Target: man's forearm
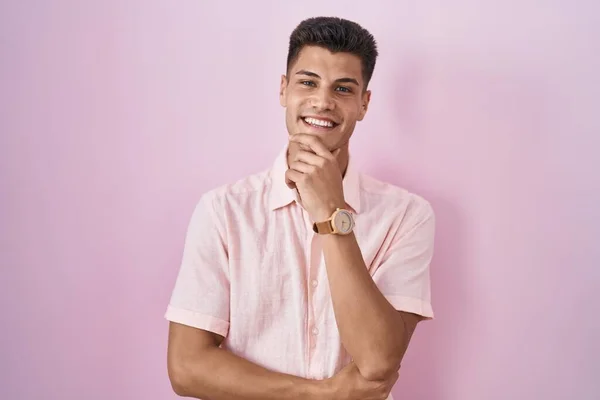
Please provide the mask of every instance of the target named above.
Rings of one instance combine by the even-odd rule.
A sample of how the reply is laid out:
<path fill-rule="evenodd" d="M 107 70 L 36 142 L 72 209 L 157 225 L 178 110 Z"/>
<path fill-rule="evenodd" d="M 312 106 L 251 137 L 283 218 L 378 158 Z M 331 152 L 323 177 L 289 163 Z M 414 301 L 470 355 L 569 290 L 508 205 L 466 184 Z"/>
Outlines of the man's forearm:
<path fill-rule="evenodd" d="M 190 360 L 183 362 L 171 372 L 174 391 L 181 396 L 199 398 L 207 400 L 279 400 L 283 398 L 293 400 L 323 400 L 331 398 L 330 388 L 325 381 L 310 380 L 290 375 L 270 371 L 233 354 L 221 348 L 216 347 L 204 350 L 198 360 Z"/>
<path fill-rule="evenodd" d="M 370 276 L 355 237 L 353 233 L 345 236 L 335 235 L 324 235 L 323 248 L 334 312 L 343 345 L 353 358 L 361 373 L 366 379 L 381 379 L 385 372 L 398 369 L 405 349 L 406 334 L 401 317 L 381 293 Z"/>

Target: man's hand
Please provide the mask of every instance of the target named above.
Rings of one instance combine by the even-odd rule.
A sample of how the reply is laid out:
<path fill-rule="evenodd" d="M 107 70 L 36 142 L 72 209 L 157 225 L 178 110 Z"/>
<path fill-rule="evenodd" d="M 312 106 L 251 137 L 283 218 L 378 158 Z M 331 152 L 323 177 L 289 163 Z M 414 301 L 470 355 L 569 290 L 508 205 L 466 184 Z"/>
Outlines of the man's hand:
<path fill-rule="evenodd" d="M 335 150 L 332 154 L 324 145 L 317 136 L 305 134 L 297 134 L 290 137 L 290 141 L 300 144 L 300 149 L 294 154 L 292 159 L 288 160 L 289 168 L 285 174 L 288 184 L 293 183 L 298 190 L 302 203 L 313 221 L 318 222 L 328 219 L 337 207 L 343 208 L 345 204 L 343 192 L 342 175 L 336 157 L 340 150 Z"/>
<path fill-rule="evenodd" d="M 353 361 L 326 382 L 331 386 L 332 395 L 331 399 L 340 400 L 383 400 L 387 399 L 391 391 L 399 376 L 398 372 L 396 372 L 383 381 L 370 381 L 365 379 L 360 373 L 354 362 Z"/>

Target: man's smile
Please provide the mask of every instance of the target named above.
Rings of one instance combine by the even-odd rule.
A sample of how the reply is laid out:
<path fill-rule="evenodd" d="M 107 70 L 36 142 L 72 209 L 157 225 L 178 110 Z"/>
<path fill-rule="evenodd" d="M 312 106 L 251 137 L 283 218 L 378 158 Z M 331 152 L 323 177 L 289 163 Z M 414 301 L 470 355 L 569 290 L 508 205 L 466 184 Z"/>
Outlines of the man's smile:
<path fill-rule="evenodd" d="M 337 127 L 339 124 L 327 118 L 316 117 L 312 117 L 308 116 L 309 117 L 301 117 L 302 122 L 312 128 L 328 130 Z"/>

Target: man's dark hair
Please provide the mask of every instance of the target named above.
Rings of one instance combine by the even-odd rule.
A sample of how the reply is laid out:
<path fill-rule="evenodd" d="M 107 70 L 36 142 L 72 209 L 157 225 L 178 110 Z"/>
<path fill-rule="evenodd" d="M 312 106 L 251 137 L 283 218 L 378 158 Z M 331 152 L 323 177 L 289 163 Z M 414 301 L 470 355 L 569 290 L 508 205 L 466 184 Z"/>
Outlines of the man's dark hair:
<path fill-rule="evenodd" d="M 297 58 L 303 47 L 309 45 L 315 45 L 325 48 L 334 53 L 339 52 L 347 52 L 356 55 L 361 59 L 363 80 L 366 88 L 373 74 L 378 54 L 376 42 L 372 34 L 355 22 L 335 17 L 314 17 L 302 21 L 293 31 L 290 36 L 287 63 L 288 71 Z"/>

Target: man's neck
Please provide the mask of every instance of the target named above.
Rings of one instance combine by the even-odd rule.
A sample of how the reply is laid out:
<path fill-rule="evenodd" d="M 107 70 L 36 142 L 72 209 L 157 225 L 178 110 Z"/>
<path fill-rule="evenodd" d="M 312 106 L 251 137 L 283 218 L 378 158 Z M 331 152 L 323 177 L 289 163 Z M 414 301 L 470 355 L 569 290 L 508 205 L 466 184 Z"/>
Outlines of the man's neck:
<path fill-rule="evenodd" d="M 345 177 L 348 166 L 349 160 L 349 152 L 348 147 L 346 144 L 341 150 L 337 157 L 337 159 L 340 169 L 342 173 L 342 177 Z"/>

